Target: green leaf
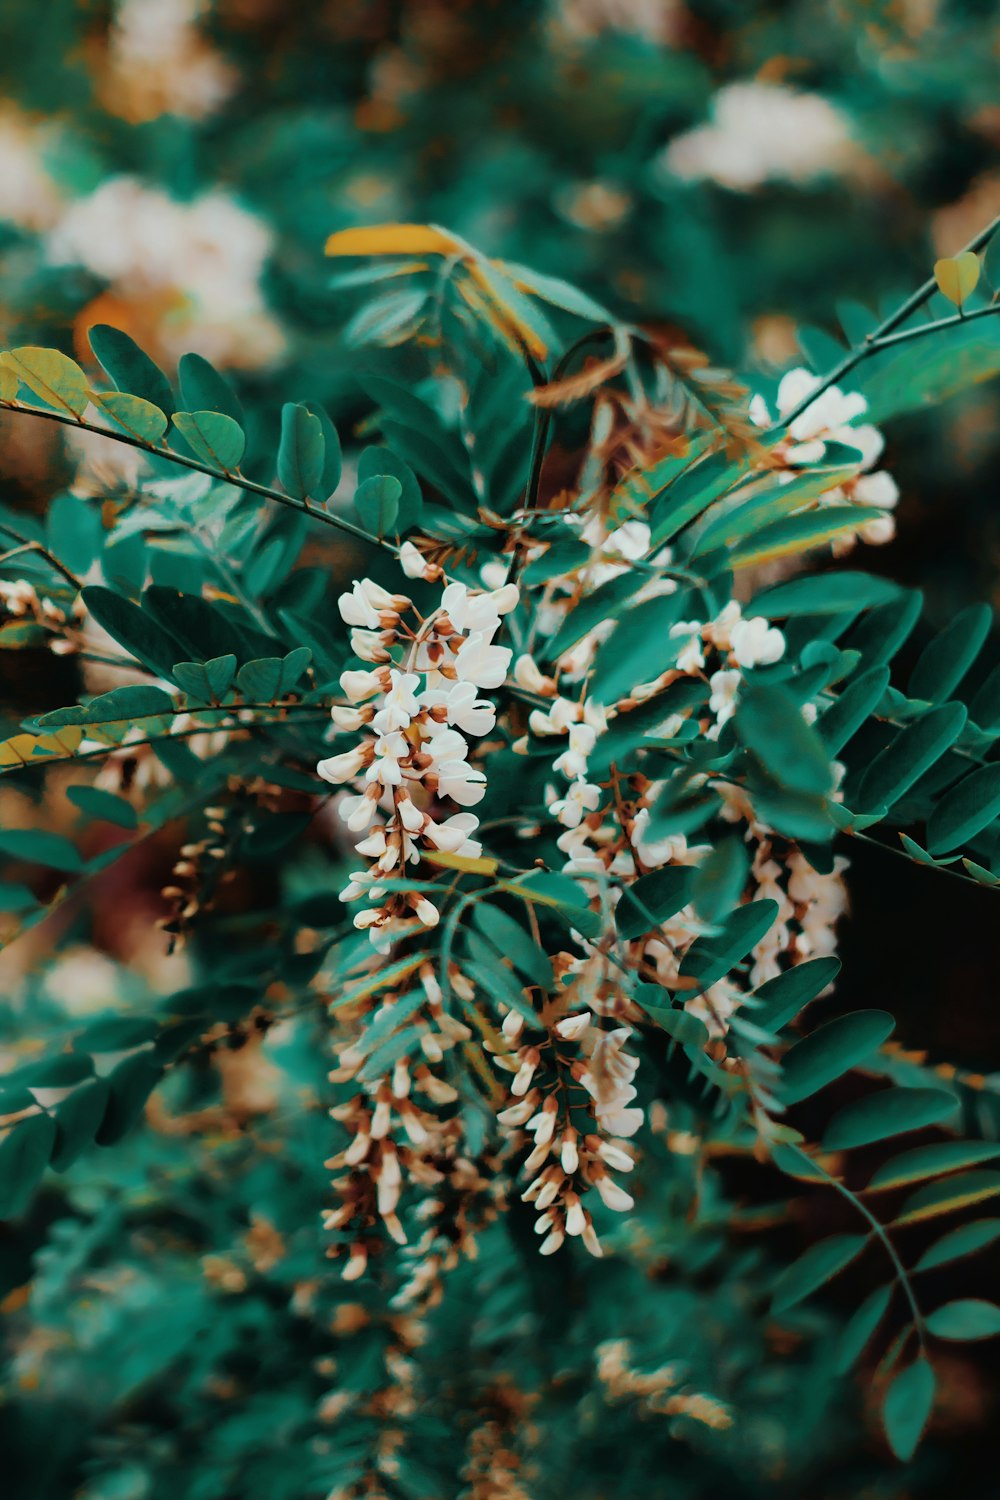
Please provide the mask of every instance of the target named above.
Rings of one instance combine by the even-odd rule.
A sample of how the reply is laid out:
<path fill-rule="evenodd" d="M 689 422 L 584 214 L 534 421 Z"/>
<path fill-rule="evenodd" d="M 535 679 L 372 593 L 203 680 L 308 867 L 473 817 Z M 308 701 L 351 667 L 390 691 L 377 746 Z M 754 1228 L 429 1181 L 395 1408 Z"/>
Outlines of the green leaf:
<path fill-rule="evenodd" d="M 115 425 L 130 435 L 154 446 L 161 444 L 167 427 L 167 417 L 162 410 L 138 397 L 127 393 L 109 392 L 100 394 L 95 398 L 100 410 L 110 418 Z"/>
<path fill-rule="evenodd" d="M 309 400 L 302 403 L 305 407 L 320 423 L 324 440 L 324 458 L 323 471 L 320 484 L 320 494 L 326 499 L 333 495 L 340 481 L 342 470 L 342 454 L 340 440 L 336 429 L 324 407 L 317 402 Z"/>
<path fill-rule="evenodd" d="M 891 1299 L 892 1286 L 884 1286 L 873 1291 L 856 1310 L 847 1323 L 839 1340 L 835 1370 L 838 1375 L 846 1374 L 860 1357 L 886 1312 Z"/>
<path fill-rule="evenodd" d="M 646 581 L 646 575 L 631 570 L 607 581 L 581 599 L 565 618 L 543 650 L 545 659 L 553 662 L 603 621 L 617 617 L 628 602 Z"/>
<path fill-rule="evenodd" d="M 865 1010 L 834 1018 L 792 1046 L 782 1061 L 781 1100 L 787 1104 L 798 1103 L 863 1062 L 885 1041 L 894 1028 L 894 1019 L 887 1011 Z"/>
<path fill-rule="evenodd" d="M 941 1175 L 1000 1157 L 1000 1144 L 984 1142 L 944 1141 L 906 1151 L 880 1166 L 873 1175 L 868 1185 L 868 1191 L 888 1190 L 927 1178 Z"/>
<path fill-rule="evenodd" d="M 896 1221 L 899 1226 L 920 1222 L 982 1202 L 1000 1193 L 1000 1173 L 982 1169 L 958 1174 L 943 1181 L 931 1183 L 918 1190 L 907 1199 Z"/>
<path fill-rule="evenodd" d="M 245 448 L 245 436 L 241 427 L 231 417 L 210 410 L 200 410 L 193 412 L 182 411 L 174 414 L 174 426 L 200 461 L 229 473 L 237 469 Z"/>
<path fill-rule="evenodd" d="M 936 1386 L 934 1371 L 928 1360 L 922 1356 L 893 1379 L 885 1395 L 882 1414 L 884 1428 L 889 1445 L 896 1457 L 905 1462 L 911 1459 L 916 1450 L 933 1408 Z"/>
<path fill-rule="evenodd" d="M 153 620 L 149 613 L 111 589 L 95 584 L 82 590 L 82 598 L 91 616 L 115 641 L 157 676 L 169 677 L 172 663 L 183 656 L 183 649 L 176 636 Z"/>
<path fill-rule="evenodd" d="M 944 1235 L 925 1251 L 914 1267 L 915 1272 L 930 1270 L 964 1257 L 990 1245 L 1000 1238 L 1000 1219 L 985 1219 L 962 1225 Z"/>
<path fill-rule="evenodd" d="M 850 1149 L 938 1123 L 954 1113 L 958 1106 L 954 1096 L 943 1090 L 893 1086 L 870 1094 L 844 1107 L 833 1117 L 823 1137 L 823 1149 L 832 1151 Z"/>
<path fill-rule="evenodd" d="M 873 760 L 861 782 L 858 795 L 861 810 L 877 807 L 889 808 L 932 766 L 942 757 L 958 737 L 966 722 L 967 712 L 963 704 L 950 703 L 931 710 L 897 734 L 891 743 Z"/>
<path fill-rule="evenodd" d="M 734 548 L 731 554 L 731 565 L 735 568 L 742 568 L 806 551 L 852 531 L 885 513 L 872 507 L 851 505 L 830 505 L 799 513 L 779 520 L 764 528 L 753 538 Z"/>
<path fill-rule="evenodd" d="M 992 611 L 987 604 L 975 604 L 963 610 L 925 647 L 909 679 L 908 694 L 911 698 L 932 702 L 942 702 L 952 695 L 977 657 L 989 633 L 992 622 Z"/>
<path fill-rule="evenodd" d="M 778 907 L 774 900 L 766 899 L 744 904 L 736 908 L 714 934 L 700 936 L 689 948 L 680 965 L 679 974 L 681 978 L 695 978 L 699 991 L 708 988 L 732 969 L 736 963 L 743 959 L 770 929 L 777 917 Z"/>
<path fill-rule="evenodd" d="M 125 333 L 111 325 L 97 324 L 88 329 L 88 339 L 93 353 L 118 390 L 140 398 L 171 416 L 174 409 L 173 393 L 166 377 L 150 357 Z"/>
<path fill-rule="evenodd" d="M 593 937 L 601 932 L 603 925 L 601 915 L 589 909 L 587 892 L 573 879 L 559 872 L 533 870 L 513 881 L 501 881 L 504 890 L 553 909 L 566 923 L 586 937 Z"/>
<path fill-rule="evenodd" d="M 823 712 L 816 725 L 817 731 L 830 757 L 835 757 L 860 728 L 884 696 L 890 680 L 890 668 L 881 665 L 862 673 L 851 682 L 834 702 Z"/>
<path fill-rule="evenodd" d="M 246 663 L 237 674 L 237 684 L 241 693 L 248 702 L 269 703 L 281 698 L 293 689 L 308 666 L 312 655 L 309 647 L 298 647 L 283 658 L 263 658 Z"/>
<path fill-rule="evenodd" d="M 614 323 L 612 315 L 603 307 L 576 287 L 558 278 L 540 273 L 523 265 L 505 262 L 504 269 L 521 291 L 530 293 L 569 313 L 596 323 Z"/>
<path fill-rule="evenodd" d="M 358 461 L 357 474 L 359 483 L 381 476 L 390 476 L 399 482 L 398 512 L 395 518 L 394 529 L 401 535 L 420 523 L 423 510 L 423 499 L 419 483 L 410 467 L 389 448 L 376 445 L 364 449 Z"/>
<path fill-rule="evenodd" d="M 44 714 L 34 721 L 34 726 L 41 731 L 78 725 L 92 729 L 99 727 L 110 735 L 122 735 L 139 719 L 171 717 L 177 710 L 174 699 L 164 690 L 150 684 L 128 684 L 92 699 L 86 704 L 67 707 Z"/>
<path fill-rule="evenodd" d="M 62 872 L 73 873 L 83 870 L 84 862 L 74 845 L 64 836 L 44 830 L 28 829 L 0 830 L 0 851 L 12 859 L 36 863 Z"/>
<path fill-rule="evenodd" d="M 784 790 L 813 797 L 824 797 L 832 787 L 832 774 L 826 750 L 816 730 L 805 722 L 800 707 L 788 692 L 776 687 L 744 686 L 734 718 L 737 736 L 756 759 L 766 776 Z"/>
<path fill-rule="evenodd" d="M 690 899 L 693 874 L 691 867 L 677 866 L 664 867 L 638 879 L 624 890 L 615 911 L 615 922 L 619 937 L 626 942 L 657 928 L 684 907 Z"/>
<path fill-rule="evenodd" d="M 931 1334 L 942 1339 L 968 1341 L 983 1339 L 995 1336 L 1000 1332 L 1000 1308 L 984 1299 L 957 1299 L 944 1305 L 928 1315 L 926 1319 L 926 1327 Z"/>
<path fill-rule="evenodd" d="M 708 1029 L 699 1018 L 671 1005 L 665 991 L 655 984 L 638 984 L 632 997 L 654 1024 L 684 1046 L 703 1048 L 709 1039 Z"/>
<path fill-rule="evenodd" d="M 94 1143 L 96 1133 L 107 1111 L 109 1088 L 105 1080 L 96 1078 L 78 1087 L 55 1107 L 56 1137 L 52 1154 L 51 1164 L 55 1171 L 65 1171 L 86 1148 Z"/>
<path fill-rule="evenodd" d="M 833 982 L 841 968 L 840 961 L 833 957 L 823 957 L 801 963 L 759 986 L 751 996 L 762 1007 L 751 1011 L 755 1023 L 772 1034 L 779 1031 L 800 1013 L 803 1007 L 823 991 Z"/>
<path fill-rule="evenodd" d="M 965 777 L 948 792 L 932 814 L 927 825 L 927 839 L 930 852 L 934 854 L 945 853 L 964 845 L 986 828 L 1000 815 L 1000 764 L 989 764 Z"/>
<path fill-rule="evenodd" d="M 322 486 L 325 466 L 325 441 L 321 421 L 304 406 L 286 402 L 282 410 L 280 443 L 277 460 L 277 474 L 280 482 L 289 495 L 304 500 L 311 495 L 319 495 Z"/>
<path fill-rule="evenodd" d="M 19 1216 L 27 1206 L 49 1159 L 56 1136 L 56 1123 L 46 1115 L 36 1115 L 23 1119 L 8 1129 L 0 1141 L 0 1220 Z"/>
<path fill-rule="evenodd" d="M 750 859 L 743 839 L 735 835 L 720 841 L 696 869 L 692 885 L 691 899 L 697 913 L 706 922 L 712 924 L 724 912 L 732 909 L 743 891 L 750 865 Z"/>
<path fill-rule="evenodd" d="M 236 654 L 228 653 L 203 662 L 175 662 L 170 674 L 186 694 L 199 702 L 210 703 L 220 700 L 227 694 L 235 679 L 237 663 Z"/>
<path fill-rule="evenodd" d="M 845 571 L 799 577 L 772 587 L 755 596 L 746 610 L 747 615 L 762 615 L 768 618 L 849 613 L 893 600 L 899 593 L 899 587 L 889 580 L 859 572 Z"/>
<path fill-rule="evenodd" d="M 183 409 L 190 413 L 211 412 L 221 414 L 230 419 L 238 426 L 243 426 L 243 413 L 239 400 L 229 381 L 213 367 L 209 361 L 196 353 L 189 353 L 182 356 L 179 362 L 178 371 Z"/>
<path fill-rule="evenodd" d="M 844 1234 L 829 1237 L 812 1246 L 797 1260 L 783 1271 L 776 1282 L 771 1311 L 778 1313 L 784 1312 L 809 1296 L 834 1277 L 858 1256 L 868 1241 L 864 1235 Z"/>
<path fill-rule="evenodd" d="M 680 619 L 682 606 L 688 597 L 687 593 L 679 590 L 673 594 L 657 597 L 632 606 L 617 623 L 611 634 L 597 649 L 591 672 L 589 693 L 598 703 L 611 704 L 628 695 L 635 685 L 653 681 L 661 675 L 672 658 L 679 654 L 681 642 L 669 640 L 670 627 Z"/>
<path fill-rule="evenodd" d="M 395 533 L 402 491 L 400 481 L 391 475 L 374 475 L 360 483 L 354 495 L 354 504 L 363 525 L 371 532 L 380 538 Z"/>
<path fill-rule="evenodd" d="M 126 1058 L 117 1065 L 107 1077 L 109 1096 L 104 1115 L 95 1137 L 99 1145 L 112 1145 L 117 1143 L 139 1119 L 149 1096 L 160 1080 L 163 1069 L 150 1059 L 149 1053 L 143 1052 Z"/>
<path fill-rule="evenodd" d="M 101 819 L 126 829 L 135 829 L 138 825 L 138 815 L 131 803 L 119 795 L 88 785 L 73 785 L 66 790 L 68 799 L 90 817 Z"/>
<path fill-rule="evenodd" d="M 481 902 L 474 906 L 472 916 L 473 923 L 495 948 L 498 955 L 508 957 L 525 978 L 547 991 L 554 983 L 551 961 L 544 951 L 512 916 L 494 904 Z"/>
<path fill-rule="evenodd" d="M 90 401 L 90 390 L 84 373 L 74 361 L 56 350 L 32 346 L 25 346 L 0 354 L 0 363 L 13 371 L 24 385 L 51 408 L 81 419 Z"/>

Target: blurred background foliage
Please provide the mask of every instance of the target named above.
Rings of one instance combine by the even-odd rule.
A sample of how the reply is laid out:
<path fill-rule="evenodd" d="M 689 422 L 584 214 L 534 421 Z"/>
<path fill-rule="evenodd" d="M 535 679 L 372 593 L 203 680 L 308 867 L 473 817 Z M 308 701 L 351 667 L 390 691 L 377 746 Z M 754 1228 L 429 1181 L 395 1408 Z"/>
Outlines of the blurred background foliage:
<path fill-rule="evenodd" d="M 719 361 L 766 382 L 797 359 L 803 329 L 850 336 L 859 312 L 897 299 L 1000 210 L 999 4 L 983 0 L 392 0 L 4 0 L 0 23 L 0 345 L 54 344 L 81 357 L 93 322 L 116 323 L 170 367 L 184 349 L 201 351 L 237 382 L 251 423 L 301 395 L 324 400 L 342 431 L 364 412 L 339 335 L 353 308 L 320 253 L 332 230 L 391 219 L 440 222 L 495 255 L 578 282 L 621 314 L 696 342 Z M 324 1270 L 317 1209 L 324 1192 L 323 1059 L 302 1027 L 276 1039 L 251 1034 L 176 1077 L 145 1128 L 113 1155 L 88 1155 L 42 1196 L 27 1219 L 0 1228 L 0 1292 L 9 1363 L 0 1423 L 13 1500 L 215 1500 L 317 1496 L 329 1489 L 330 1451 L 316 1408 L 372 1378 L 351 1364 L 351 1317 Z M 964 1346 L 951 1363 L 938 1436 L 909 1471 L 887 1462 L 869 1420 L 810 1363 L 809 1342 L 783 1366 L 768 1360 L 760 1303 L 766 1275 L 753 1240 L 720 1271 L 710 1189 L 692 1223 L 683 1155 L 663 1152 L 669 1203 L 643 1206 L 653 1240 L 684 1224 L 672 1315 L 659 1322 L 743 1407 L 740 1435 L 708 1447 L 624 1401 L 597 1410 L 577 1401 L 596 1347 L 619 1323 L 654 1369 L 656 1333 L 634 1317 L 650 1270 L 642 1244 L 624 1254 L 612 1314 L 592 1328 L 585 1284 L 560 1309 L 563 1369 L 544 1431 L 544 1479 L 531 1496 L 940 1494 L 961 1453 L 987 1452 L 995 1409 L 985 1357 Z M 970 898 L 901 863 L 897 882 L 859 855 L 845 956 L 854 1001 L 877 1005 L 884 986 L 914 983 L 902 1022 L 985 1073 L 996 1065 L 988 892 Z M 929 592 L 929 629 L 971 597 L 998 603 L 1000 392 L 995 382 L 891 425 L 887 463 L 902 487 L 898 540 L 864 562 Z M 4 1048 L 19 1057 L 29 1033 L 115 1001 L 127 1009 L 184 980 L 183 959 L 165 959 L 152 923 L 170 850 L 153 840 L 123 885 L 62 933 L 68 949 L 43 978 L 31 940 L 5 954 Z M 504 1287 L 523 1227 L 489 1229 L 481 1269 L 463 1267 L 458 1301 L 488 1309 L 459 1359 L 454 1324 L 432 1322 L 421 1378 L 447 1400 L 455 1368 L 478 1373 L 454 1404 L 526 1431 L 532 1418 L 490 1381 L 494 1360 L 541 1361 L 540 1306 L 526 1322 L 505 1324 Z M 0 498 L 38 509 L 68 462 L 53 435 L 8 419 L 0 425 Z M 422 1424 L 428 1479 L 405 1494 L 453 1493 L 436 1471 L 434 1417 Z M 65 702 L 72 669 L 51 661 L 52 704 Z M 0 663 L 14 717 L 22 667 Z M 833 1337 L 837 1317 L 811 1311 L 808 1332 Z M 351 550 L 340 549 L 333 568 L 351 574 Z M 933 935 L 916 957 L 913 933 Z"/>

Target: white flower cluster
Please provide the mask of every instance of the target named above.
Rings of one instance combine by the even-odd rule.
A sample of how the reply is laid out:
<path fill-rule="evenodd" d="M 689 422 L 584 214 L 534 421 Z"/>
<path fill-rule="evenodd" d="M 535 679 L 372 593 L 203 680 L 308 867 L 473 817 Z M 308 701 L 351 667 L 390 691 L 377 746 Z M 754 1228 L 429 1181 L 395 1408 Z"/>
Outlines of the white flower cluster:
<path fill-rule="evenodd" d="M 851 503 L 892 511 L 899 500 L 898 486 L 887 471 L 874 469 L 884 447 L 884 437 L 874 424 L 857 422 L 868 411 L 865 396 L 833 386 L 824 391 L 791 422 L 787 438 L 775 451 L 784 467 L 777 472 L 788 479 L 797 467 L 823 461 L 827 442 L 835 442 L 860 451 L 859 474 L 824 493 L 818 503 L 824 505 Z M 775 397 L 779 419 L 790 413 L 821 384 L 819 378 L 804 368 L 795 368 L 784 374 Z M 892 539 L 896 530 L 892 516 L 879 516 L 858 528 L 857 536 L 871 544 L 882 544 Z M 750 417 L 761 429 L 771 425 L 771 414 L 762 397 L 756 394 L 750 404 Z M 840 554 L 853 546 L 853 537 L 834 544 L 834 552 Z"/>
<path fill-rule="evenodd" d="M 414 608 L 406 595 L 391 594 L 366 577 L 338 599 L 341 616 L 350 627 L 353 650 L 371 668 L 345 671 L 339 680 L 349 703 L 330 711 L 339 730 L 368 730 L 359 744 L 318 763 L 318 773 L 332 784 L 360 783 L 360 789 L 341 799 L 338 812 L 351 832 L 365 835 L 355 848 L 373 864 L 352 875 L 340 898 L 348 902 L 364 895 L 381 904 L 367 907 L 355 916 L 355 926 L 369 929 L 373 944 L 382 951 L 405 931 L 437 924 L 439 911 L 420 893 L 391 894 L 382 901 L 378 882 L 403 875 L 426 848 L 475 858 L 482 848 L 473 837 L 479 821 L 469 810 L 485 796 L 486 775 L 470 763 L 468 737 L 481 738 L 495 729 L 496 711 L 493 703 L 478 696 L 480 689 L 497 689 L 505 680 L 512 650 L 492 643 L 502 619 L 519 602 L 516 584 L 478 593 L 457 582 L 446 585 L 439 607 L 413 629 L 404 619 Z M 395 665 L 390 651 L 402 641 L 406 646 L 404 665 Z"/>
<path fill-rule="evenodd" d="M 539 1249 L 544 1256 L 557 1252 L 568 1237 L 579 1237 L 589 1253 L 599 1257 L 603 1252 L 584 1198 L 592 1188 L 609 1210 L 623 1212 L 632 1208 L 634 1200 L 613 1178 L 610 1171 L 631 1172 L 635 1161 L 623 1141 L 637 1132 L 645 1119 L 642 1109 L 631 1104 L 638 1093 L 632 1081 L 639 1061 L 624 1050 L 632 1028 L 621 1026 L 609 1031 L 598 1026 L 590 1009 L 571 1011 L 563 1003 L 560 1014 L 538 1019 L 545 1035 L 522 1037 L 527 1025 L 520 1012 L 510 1010 L 501 1028 L 514 1050 L 496 1057 L 497 1065 L 514 1074 L 510 1088 L 512 1103 L 497 1116 L 504 1129 L 525 1132 L 534 1142 L 523 1166 L 530 1183 L 521 1196 L 538 1211 L 535 1229 L 543 1238 Z M 594 1128 L 581 1134 L 574 1124 L 569 1096 L 576 1092 L 575 1111 L 587 1110 Z"/>

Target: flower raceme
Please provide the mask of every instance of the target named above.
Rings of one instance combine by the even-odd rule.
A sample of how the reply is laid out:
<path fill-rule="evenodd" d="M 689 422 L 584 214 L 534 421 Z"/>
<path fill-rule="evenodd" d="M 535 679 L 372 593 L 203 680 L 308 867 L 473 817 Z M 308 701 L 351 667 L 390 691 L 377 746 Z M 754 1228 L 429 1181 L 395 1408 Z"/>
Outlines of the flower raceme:
<path fill-rule="evenodd" d="M 331 709 L 338 730 L 366 732 L 359 743 L 318 763 L 317 772 L 328 782 L 355 788 L 339 802 L 339 814 L 351 833 L 362 835 L 355 850 L 371 862 L 367 869 L 353 873 L 340 898 L 350 902 L 367 895 L 372 903 L 356 914 L 355 926 L 367 929 L 380 952 L 408 931 L 436 925 L 439 913 L 422 893 L 381 893 L 378 881 L 401 875 L 429 849 L 475 858 L 482 847 L 473 837 L 479 821 L 470 810 L 485 796 L 486 776 L 469 761 L 469 738 L 481 738 L 494 730 L 497 710 L 478 694 L 502 686 L 513 651 L 493 643 L 503 617 L 518 604 L 516 585 L 476 592 L 455 581 L 444 588 L 439 608 L 411 626 L 412 601 L 364 578 L 337 601 L 342 618 L 350 627 L 354 652 L 371 667 L 344 671 L 339 682 L 349 703 Z"/>

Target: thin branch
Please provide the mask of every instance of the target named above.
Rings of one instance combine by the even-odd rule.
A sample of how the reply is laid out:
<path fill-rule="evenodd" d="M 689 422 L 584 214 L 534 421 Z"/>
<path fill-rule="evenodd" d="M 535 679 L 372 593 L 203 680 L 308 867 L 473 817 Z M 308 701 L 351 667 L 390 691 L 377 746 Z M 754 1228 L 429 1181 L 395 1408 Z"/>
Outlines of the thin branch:
<path fill-rule="evenodd" d="M 342 531 L 358 540 L 383 548 L 398 556 L 399 548 L 393 543 L 377 536 L 333 513 L 318 509 L 305 500 L 300 500 L 281 491 L 248 479 L 237 471 L 222 470 L 195 459 L 188 458 L 165 447 L 160 447 L 127 433 L 116 431 L 64 413 L 38 408 L 15 401 L 2 400 L 0 409 L 36 417 L 117 441 L 152 456 L 166 459 L 179 466 L 205 474 L 221 483 L 226 483 L 301 512 L 322 523 Z"/>
<path fill-rule="evenodd" d="M 773 424 L 771 432 L 785 429 L 827 390 L 852 371 L 863 361 L 889 344 L 903 341 L 902 335 L 890 340 L 889 336 L 926 303 L 938 288 L 936 279 L 932 274 L 924 283 L 837 365 L 823 377 L 820 383 L 777 423 Z M 1000 215 L 968 243 L 959 254 L 976 253 L 987 245 L 1000 227 Z M 947 326 L 995 310 L 991 308 L 976 310 L 972 313 L 937 321 Z M 934 330 L 938 323 L 932 323 L 913 330 L 907 330 L 906 337 Z"/>

